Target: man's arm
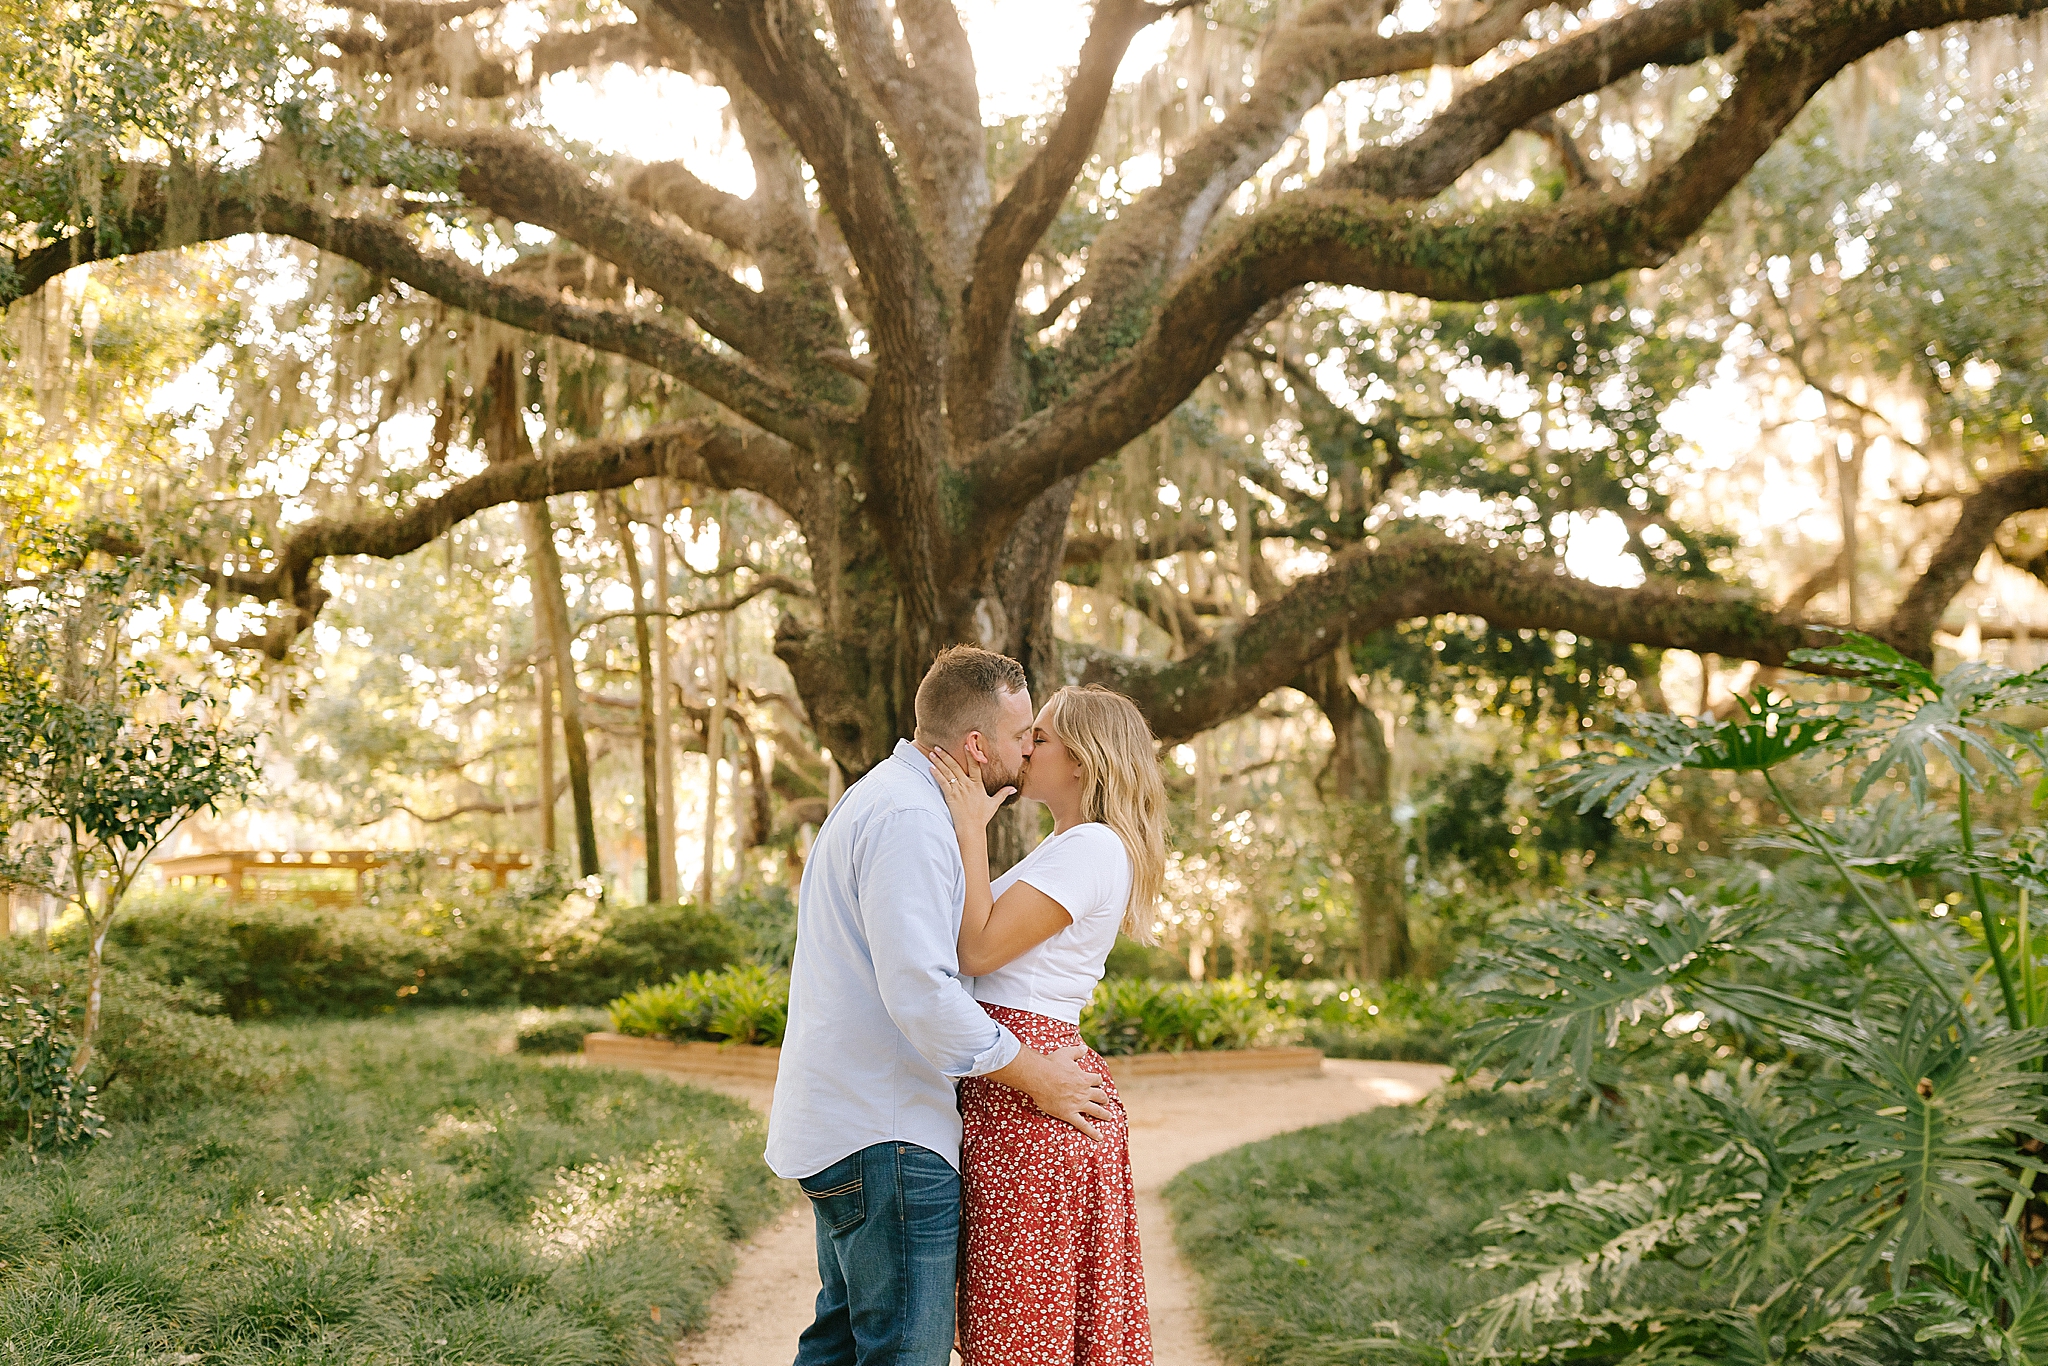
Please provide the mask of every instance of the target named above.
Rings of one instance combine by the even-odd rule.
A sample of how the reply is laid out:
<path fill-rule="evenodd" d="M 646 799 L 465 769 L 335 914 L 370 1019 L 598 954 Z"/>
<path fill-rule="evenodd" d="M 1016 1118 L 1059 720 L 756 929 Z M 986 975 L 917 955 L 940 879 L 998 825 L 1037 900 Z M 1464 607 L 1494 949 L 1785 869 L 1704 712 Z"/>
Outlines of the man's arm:
<path fill-rule="evenodd" d="M 1087 1119 L 1109 1117 L 1099 1079 L 1066 1056 L 1047 1056 L 1024 1047 L 976 1004 L 957 974 L 958 852 L 950 822 L 936 813 L 908 810 L 883 816 L 866 834 L 871 844 L 860 881 L 860 908 L 884 1006 L 912 1046 L 945 1076 L 986 1076 L 1028 1094 L 1041 1110 L 1099 1138 Z"/>

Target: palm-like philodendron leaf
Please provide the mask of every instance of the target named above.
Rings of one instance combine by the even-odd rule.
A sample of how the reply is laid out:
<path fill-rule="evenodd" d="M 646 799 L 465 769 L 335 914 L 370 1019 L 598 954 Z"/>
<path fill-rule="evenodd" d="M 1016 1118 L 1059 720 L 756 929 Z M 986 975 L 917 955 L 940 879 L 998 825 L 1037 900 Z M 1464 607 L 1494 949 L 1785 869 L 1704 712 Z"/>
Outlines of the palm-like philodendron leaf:
<path fill-rule="evenodd" d="M 1601 803 L 1607 816 L 1617 816 L 1659 776 L 1682 769 L 1758 772 L 1770 769 L 1812 749 L 1836 741 L 1852 725 L 1848 716 L 1778 697 L 1737 699 L 1738 716 L 1717 722 L 1650 712 L 1616 718 L 1626 736 L 1613 751 L 1582 755 L 1546 767 L 1559 775 L 1551 781 L 1552 802 L 1577 798 L 1577 811 L 1584 813 Z"/>
<path fill-rule="evenodd" d="M 1949 812 L 1934 811 L 1902 795 L 1892 795 L 1873 807 L 1839 815 L 1831 827 L 1816 827 L 1818 838 L 1828 841 L 1825 848 L 1805 828 L 1797 826 L 1769 829 L 1741 840 L 1738 846 L 1745 849 L 1769 848 L 1794 851 L 1825 859 L 1830 851 L 1842 865 L 1881 878 L 1914 878 L 1964 872 L 1969 865 L 1958 843 L 1956 818 Z M 1996 831 L 1979 831 L 1981 840 L 1994 839 Z"/>
<path fill-rule="evenodd" d="M 2006 749 L 2022 743 L 2039 751 L 2040 740 L 2019 729 L 1996 721 L 1995 712 L 2048 701 L 2048 666 L 2025 674 L 1986 663 L 1966 662 L 1937 679 L 1929 670 L 1870 637 L 1850 633 L 1839 647 L 1794 652 L 1790 662 L 1849 679 L 1872 690 L 1871 700 L 1842 711 L 1843 718 L 1858 721 L 1845 737 L 1858 750 L 1875 750 L 1877 755 L 1858 780 L 1852 800 L 1860 801 L 1873 783 L 1895 768 L 1903 769 L 1916 799 L 1925 800 L 1927 755 L 1932 750 L 1974 788 L 1980 786 L 1978 764 L 1986 765 L 2011 781 L 2018 775 Z"/>
<path fill-rule="evenodd" d="M 1940 690 L 1934 674 L 1924 665 L 1902 654 L 1891 645 L 1864 634 L 1844 631 L 1841 645 L 1796 650 L 1789 657 L 1790 664 L 1809 667 L 1817 673 L 1842 677 L 1886 696 L 1938 695 Z"/>
<path fill-rule="evenodd" d="M 1479 1043 L 1467 1067 L 1492 1066 L 1503 1080 L 1549 1077 L 1566 1065 L 1581 1082 L 1591 1079 L 1595 1049 L 1615 1046 L 1622 1027 L 1652 1016 L 1660 1022 L 1680 1009 L 1692 984 L 1731 955 L 1760 952 L 1762 932 L 1778 912 L 1769 907 L 1697 903 L 1675 893 L 1659 903 L 1632 901 L 1618 908 L 1592 907 L 1571 918 L 1517 922 L 1510 928 L 1520 934 L 1477 951 L 1471 961 L 1478 972 L 1512 984 L 1477 993 L 1478 1000 L 1517 1007 L 1516 1013 L 1481 1022 L 1469 1034 Z"/>
<path fill-rule="evenodd" d="M 1754 1164 L 1731 1145 L 1708 1162 L 1666 1179 L 1643 1171 L 1626 1182 L 1589 1182 L 1574 1176 L 1570 1189 L 1526 1197 L 1474 1231 L 1508 1235 L 1504 1243 L 1491 1246 L 1467 1265 L 1483 1270 L 1511 1268 L 1535 1273 L 1518 1287 L 1479 1306 L 1462 1321 L 1475 1324 L 1479 1349 L 1490 1354 L 1505 1336 L 1525 1336 L 1538 1325 L 1584 1315 L 1590 1298 L 1623 1294 L 1644 1262 L 1668 1260 L 1691 1249 L 1701 1249 L 1699 1261 L 1709 1260 L 1718 1245 L 1739 1234 L 1763 1198 Z M 1522 1247 L 1534 1243 L 1536 1256 Z"/>
<path fill-rule="evenodd" d="M 1936 1253 L 1964 1262 L 1998 1224 L 1998 1210 L 2033 1163 L 2016 1152 L 2012 1135 L 2048 1140 L 2040 1119 L 2044 1077 L 2030 1067 L 2048 1041 L 2048 1029 L 1985 1036 L 1966 1013 L 1935 1010 L 1924 996 L 1913 1002 L 1895 1028 L 1885 1029 L 1859 1017 L 1846 1024 L 1817 1019 L 1811 1027 L 1816 1042 L 1841 1065 L 1840 1075 L 1813 1083 L 1826 1108 L 1784 1150 L 1833 1154 L 1842 1166 L 1813 1190 L 1812 1209 L 1831 1214 L 1840 1233 L 1865 1236 L 1864 1266 L 1889 1251 L 1893 1287 L 1902 1289 L 1913 1268 Z"/>
<path fill-rule="evenodd" d="M 2048 1264 L 2032 1264 L 2022 1240 L 2011 1228 L 2000 1225 L 1996 1239 L 1966 1263 L 1937 1256 L 1927 1264 L 1928 1281 L 1898 1298 L 1899 1302 L 1918 1311 L 1930 1321 L 1915 1336 L 1917 1342 L 1932 1343 L 1958 1339 L 1974 1341 L 1997 1366 L 2048 1366 Z"/>

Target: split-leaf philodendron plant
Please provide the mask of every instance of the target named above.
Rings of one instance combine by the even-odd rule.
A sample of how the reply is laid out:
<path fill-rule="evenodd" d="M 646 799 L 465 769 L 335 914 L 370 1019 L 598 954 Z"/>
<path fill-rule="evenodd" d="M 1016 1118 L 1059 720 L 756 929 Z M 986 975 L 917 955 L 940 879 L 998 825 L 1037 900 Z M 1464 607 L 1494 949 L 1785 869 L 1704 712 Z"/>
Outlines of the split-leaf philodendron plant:
<path fill-rule="evenodd" d="M 1495 1014 L 1475 1030 L 1466 1071 L 1557 1086 L 1623 1122 L 1638 1165 L 1629 1178 L 1533 1194 L 1481 1227 L 1490 1244 L 1476 1265 L 1514 1271 L 1518 1284 L 1469 1313 L 1439 1350 L 1456 1360 L 1733 1363 L 2048 1362 L 2048 1179 L 2048 969 L 2028 905 L 2048 889 L 2048 836 L 1981 825 L 1986 794 L 2040 776 L 2048 676 L 1969 662 L 1941 677 L 1876 640 L 1849 634 L 1838 647 L 1800 652 L 1794 662 L 1838 681 L 1801 691 L 1864 694 L 1853 699 L 1750 698 L 1729 718 L 1624 717 L 1613 746 L 1564 761 L 1555 773 L 1554 798 L 1618 814 L 1665 776 L 1689 769 L 1759 774 L 1785 819 L 1748 843 L 1757 854 L 1688 893 L 1602 904 L 1585 899 L 1519 922 L 1469 964 Z M 1794 761 L 1839 766 L 1848 800 L 1830 813 L 1802 808 L 1786 788 Z"/>

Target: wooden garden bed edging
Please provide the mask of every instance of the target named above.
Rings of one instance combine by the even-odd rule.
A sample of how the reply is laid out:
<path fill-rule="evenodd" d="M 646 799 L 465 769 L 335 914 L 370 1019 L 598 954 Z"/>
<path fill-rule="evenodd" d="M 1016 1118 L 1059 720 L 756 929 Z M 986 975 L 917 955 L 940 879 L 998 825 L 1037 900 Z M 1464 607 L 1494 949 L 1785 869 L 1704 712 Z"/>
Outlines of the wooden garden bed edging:
<path fill-rule="evenodd" d="M 699 1042 L 680 1043 L 600 1031 L 586 1036 L 583 1053 L 589 1063 L 658 1070 L 680 1076 L 706 1076 L 774 1083 L 781 1049 Z M 1320 1072 L 1324 1054 L 1307 1046 L 1240 1050 L 1191 1051 L 1118 1056 L 1107 1059 L 1112 1075 L 1120 1080 L 1176 1075 L 1282 1075 Z"/>

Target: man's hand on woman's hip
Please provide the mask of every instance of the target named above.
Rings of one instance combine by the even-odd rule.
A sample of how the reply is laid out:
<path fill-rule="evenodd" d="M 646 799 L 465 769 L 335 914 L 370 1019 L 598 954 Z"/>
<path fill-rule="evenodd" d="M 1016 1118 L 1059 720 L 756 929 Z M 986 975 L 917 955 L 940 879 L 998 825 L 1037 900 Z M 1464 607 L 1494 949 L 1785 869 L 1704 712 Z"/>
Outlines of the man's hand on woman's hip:
<path fill-rule="evenodd" d="M 1064 1122 L 1098 1142 L 1102 1137 L 1090 1120 L 1114 1118 L 1100 1076 L 1080 1066 L 1077 1059 L 1088 1051 L 1084 1046 L 1071 1046 L 1046 1055 L 1024 1046 L 1007 1066 L 988 1074 L 988 1078 L 1028 1095 L 1040 1111 Z"/>

